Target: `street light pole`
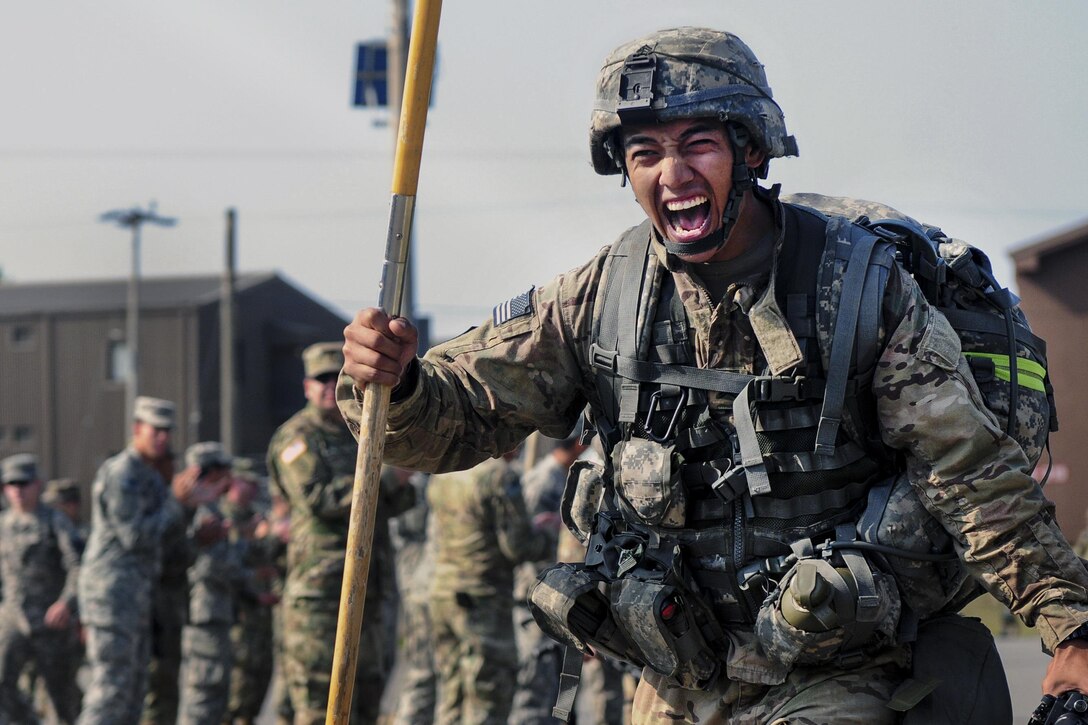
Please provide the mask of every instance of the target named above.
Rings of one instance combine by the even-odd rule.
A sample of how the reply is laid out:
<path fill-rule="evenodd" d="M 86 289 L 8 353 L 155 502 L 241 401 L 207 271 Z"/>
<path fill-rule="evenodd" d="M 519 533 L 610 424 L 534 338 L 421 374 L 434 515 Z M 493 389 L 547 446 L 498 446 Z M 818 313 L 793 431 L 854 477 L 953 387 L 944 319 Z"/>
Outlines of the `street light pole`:
<path fill-rule="evenodd" d="M 131 265 L 127 291 L 126 320 L 126 342 L 129 366 L 126 382 L 125 411 L 123 417 L 125 423 L 123 429 L 127 439 L 129 422 L 139 390 L 139 292 L 141 227 L 145 222 L 167 227 L 175 226 L 177 219 L 162 217 L 156 214 L 155 203 L 151 202 L 146 210 L 135 207 L 125 210 L 113 210 L 100 215 L 99 220 L 104 223 L 113 223 L 120 227 L 131 229 Z"/>

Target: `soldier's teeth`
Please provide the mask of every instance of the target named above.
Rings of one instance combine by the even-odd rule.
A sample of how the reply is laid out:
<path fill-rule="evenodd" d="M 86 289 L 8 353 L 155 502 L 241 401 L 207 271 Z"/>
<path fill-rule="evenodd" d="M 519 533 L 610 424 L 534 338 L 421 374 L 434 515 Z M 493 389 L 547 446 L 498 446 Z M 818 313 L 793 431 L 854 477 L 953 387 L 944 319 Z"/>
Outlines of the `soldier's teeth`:
<path fill-rule="evenodd" d="M 666 202 L 666 208 L 670 211 L 679 211 L 697 206 L 707 202 L 707 197 L 703 196 L 697 196 L 689 199 Z"/>

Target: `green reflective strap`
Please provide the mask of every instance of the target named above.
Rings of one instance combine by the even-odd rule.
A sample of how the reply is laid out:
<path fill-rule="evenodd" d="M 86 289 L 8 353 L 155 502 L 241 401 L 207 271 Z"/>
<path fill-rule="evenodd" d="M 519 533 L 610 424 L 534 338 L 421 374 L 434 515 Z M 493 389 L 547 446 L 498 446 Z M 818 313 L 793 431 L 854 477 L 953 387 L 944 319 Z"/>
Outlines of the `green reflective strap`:
<path fill-rule="evenodd" d="M 1030 359 L 1017 356 L 1017 376 L 1018 384 L 1029 389 L 1041 392 L 1045 392 L 1044 380 L 1046 376 L 1046 369 L 1038 363 Z M 1011 382 L 1011 375 L 1008 355 L 977 352 L 964 352 L 965 358 L 982 358 L 992 360 L 995 369 L 994 373 L 997 378 L 1007 382 Z"/>

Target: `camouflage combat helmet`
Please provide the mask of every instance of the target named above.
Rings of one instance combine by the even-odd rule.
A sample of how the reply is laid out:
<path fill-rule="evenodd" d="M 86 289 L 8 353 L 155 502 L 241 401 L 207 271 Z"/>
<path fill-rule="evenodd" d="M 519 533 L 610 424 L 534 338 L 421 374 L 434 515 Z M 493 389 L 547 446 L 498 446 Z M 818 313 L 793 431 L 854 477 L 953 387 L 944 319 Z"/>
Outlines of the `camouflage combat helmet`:
<path fill-rule="evenodd" d="M 617 47 L 605 61 L 598 77 L 596 100 L 591 120 L 590 142 L 592 162 L 596 171 L 603 176 L 622 172 L 622 154 L 614 147 L 613 132 L 624 124 L 703 117 L 715 117 L 742 125 L 747 131 L 750 139 L 771 158 L 798 155 L 796 140 L 786 130 L 782 111 L 774 100 L 762 65 L 744 42 L 732 34 L 705 28 L 686 27 L 659 31 Z M 765 166 L 759 171 L 765 175 Z"/>

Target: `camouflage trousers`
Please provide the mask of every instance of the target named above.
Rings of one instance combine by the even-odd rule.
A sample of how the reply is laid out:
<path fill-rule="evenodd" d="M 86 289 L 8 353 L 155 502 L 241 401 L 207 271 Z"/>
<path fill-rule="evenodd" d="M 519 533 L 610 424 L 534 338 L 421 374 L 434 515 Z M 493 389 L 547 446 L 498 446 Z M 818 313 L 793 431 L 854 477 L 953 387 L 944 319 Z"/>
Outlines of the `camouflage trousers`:
<path fill-rule="evenodd" d="M 575 711 L 578 722 L 599 723 L 610 725 L 617 725 L 630 721 L 630 699 L 624 685 L 626 680 L 631 680 L 630 695 L 633 696 L 635 679 L 626 674 L 621 665 L 611 660 L 594 657 L 584 661 L 575 706 Z"/>
<path fill-rule="evenodd" d="M 770 686 L 731 681 L 722 676 L 705 690 L 690 690 L 671 684 L 661 675 L 646 668 L 634 695 L 632 725 L 646 725 L 663 722 L 708 725 L 849 725 L 892 725 L 899 721 L 900 714 L 886 707 L 894 691 L 909 675 L 893 655 L 877 658 L 856 668 L 846 670 L 830 667 L 796 667 L 781 685 Z"/>
<path fill-rule="evenodd" d="M 393 721 L 394 725 L 432 725 L 435 716 L 437 679 L 432 632 L 428 603 L 425 598 L 406 596 L 402 601 L 401 619 L 402 643 L 398 655 L 402 664 L 403 674 L 396 712 Z"/>
<path fill-rule="evenodd" d="M 337 621 L 338 598 L 326 600 L 287 597 L 283 603 L 284 675 L 294 713 L 294 725 L 321 725 L 325 723 L 330 686 Z M 373 725 L 377 722 L 385 679 L 383 663 L 383 624 L 381 620 L 379 598 L 368 596 L 365 606 L 364 626 L 361 636 L 352 701 L 351 725 Z"/>
<path fill-rule="evenodd" d="M 272 678 L 274 653 L 272 612 L 269 607 L 243 607 L 239 614 L 239 622 L 232 626 L 230 636 L 235 659 L 230 681 L 230 694 L 228 711 L 231 718 L 255 719 L 260 712 Z"/>
<path fill-rule="evenodd" d="M 30 662 L 44 682 L 47 692 L 59 719 L 65 723 L 73 723 L 78 713 L 78 691 L 72 677 L 74 670 L 72 663 L 75 653 L 71 630 L 44 630 L 28 634 L 22 631 L 14 621 L 3 619 L 0 623 L 0 723 L 28 723 L 36 721 L 31 701 L 19 688 L 19 678 Z"/>
<path fill-rule="evenodd" d="M 430 608 L 435 650 L 435 658 L 439 676 L 439 697 L 436 719 L 437 725 L 505 725 L 510 711 L 516 678 L 517 658 L 514 636 L 510 596 L 484 597 L 469 597 L 459 593 L 456 598 L 432 597 Z"/>
<path fill-rule="evenodd" d="M 233 663 L 233 653 L 230 637 L 230 624 L 223 622 L 185 625 L 182 635 L 182 659 L 178 725 L 220 725 L 226 713 L 230 691 L 230 676 Z"/>
<path fill-rule="evenodd" d="M 517 647 L 518 663 L 517 682 L 509 721 L 523 725 L 554 725 L 555 721 L 552 712 L 559 690 L 559 681 L 564 649 L 560 644 L 549 638 L 538 627 L 525 603 L 520 602 L 514 606 L 514 628 Z"/>
<path fill-rule="evenodd" d="M 137 626 L 103 626 L 87 625 L 87 655 L 91 673 L 90 683 L 84 699 L 83 709 L 78 720 L 79 725 L 135 725 L 139 722 L 147 686 L 147 670 L 150 653 L 150 631 L 147 617 L 136 616 Z"/>

